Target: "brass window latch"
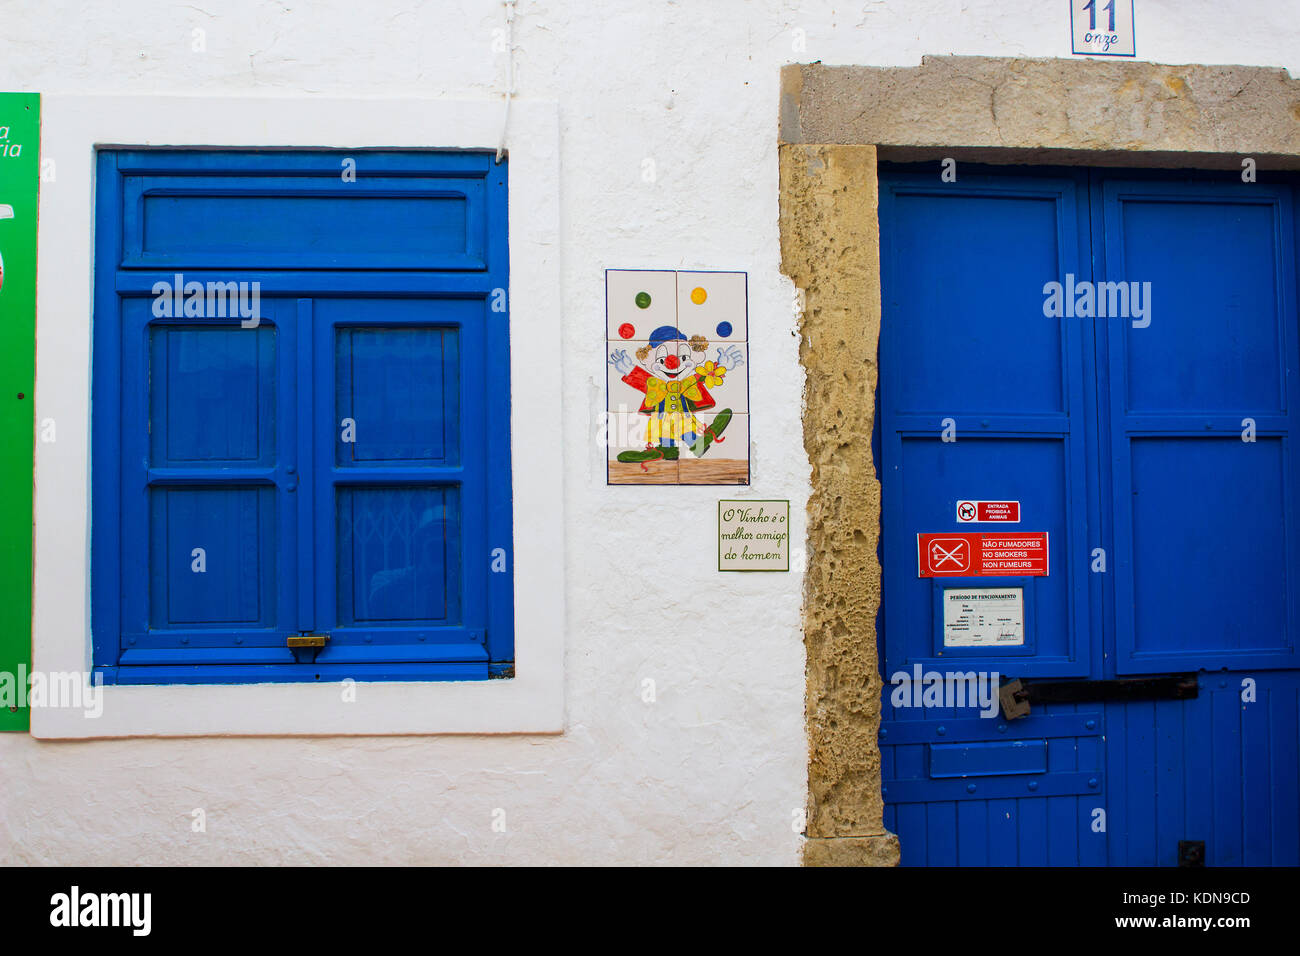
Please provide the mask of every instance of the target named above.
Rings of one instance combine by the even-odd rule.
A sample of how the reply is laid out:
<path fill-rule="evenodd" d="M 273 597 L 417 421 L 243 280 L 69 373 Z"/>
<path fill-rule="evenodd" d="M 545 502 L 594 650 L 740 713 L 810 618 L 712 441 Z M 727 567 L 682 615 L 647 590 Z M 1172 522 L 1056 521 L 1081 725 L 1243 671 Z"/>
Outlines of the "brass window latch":
<path fill-rule="evenodd" d="M 300 664 L 310 664 L 315 662 L 320 652 L 326 645 L 330 638 L 329 634 L 313 634 L 301 633 L 287 636 L 286 640 L 287 646 L 293 653 L 295 661 Z"/>
<path fill-rule="evenodd" d="M 311 647 L 322 648 L 330 639 L 328 634 L 296 634 L 287 636 L 287 646 L 290 648 L 307 648 Z"/>

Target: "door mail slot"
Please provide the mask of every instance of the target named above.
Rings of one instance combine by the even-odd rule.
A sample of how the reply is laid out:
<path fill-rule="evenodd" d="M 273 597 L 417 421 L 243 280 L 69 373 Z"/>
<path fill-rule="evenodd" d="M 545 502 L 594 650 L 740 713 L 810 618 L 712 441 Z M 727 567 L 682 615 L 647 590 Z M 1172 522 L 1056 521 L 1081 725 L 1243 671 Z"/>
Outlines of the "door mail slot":
<path fill-rule="evenodd" d="M 930 778 L 1042 773 L 1047 772 L 1046 739 L 1031 739 L 930 745 Z"/>

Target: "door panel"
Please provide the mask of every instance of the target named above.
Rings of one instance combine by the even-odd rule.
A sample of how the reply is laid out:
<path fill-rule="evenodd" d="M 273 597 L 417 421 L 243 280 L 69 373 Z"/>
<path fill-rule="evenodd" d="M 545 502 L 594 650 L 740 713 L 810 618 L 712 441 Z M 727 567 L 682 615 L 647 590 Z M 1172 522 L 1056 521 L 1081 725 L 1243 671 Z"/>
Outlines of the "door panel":
<path fill-rule="evenodd" d="M 1101 185 L 1099 257 L 1106 281 L 1151 284 L 1151 315 L 1139 320 L 1109 319 L 1110 420 L 1114 491 L 1117 672 L 1156 673 L 1203 667 L 1296 667 L 1297 604 L 1287 584 L 1300 576 L 1300 528 L 1296 527 L 1293 431 L 1298 407 L 1294 227 L 1290 188 L 1257 184 L 1213 184 L 1108 178 Z"/>
<path fill-rule="evenodd" d="M 1131 664 L 1120 663 L 1122 672 L 1178 670 L 1189 658 L 1198 667 L 1232 656 L 1286 652 L 1291 645 L 1288 634 L 1286 536 L 1281 516 L 1286 510 L 1283 441 L 1277 437 L 1262 437 L 1250 444 L 1235 437 L 1133 436 L 1128 440 L 1132 534 L 1131 578 L 1134 597 Z"/>
<path fill-rule="evenodd" d="M 1159 298 L 1159 320 L 1140 328 L 1130 324 L 1122 337 L 1126 367 L 1124 411 L 1131 413 L 1278 413 L 1285 410 L 1282 296 L 1279 286 L 1279 210 L 1273 202 L 1261 203 L 1259 193 L 1249 186 L 1234 204 L 1210 193 L 1201 201 L 1187 201 L 1182 188 L 1174 195 L 1161 195 L 1148 184 L 1132 184 L 1106 183 L 1106 216 L 1116 220 L 1107 235 L 1105 280 L 1149 282 Z"/>
<path fill-rule="evenodd" d="M 1087 570 L 1064 559 L 1086 539 L 1084 367 L 1091 345 L 1090 331 L 1065 318 L 1043 316 L 1043 285 L 1067 274 L 1087 273 L 1079 238 L 1086 239 L 1087 181 L 1074 177 L 1036 179 L 964 175 L 961 184 L 942 184 L 932 175 L 896 174 L 881 180 L 882 268 L 886 321 L 881 338 L 885 498 L 893 504 L 883 531 L 886 566 L 901 570 L 885 580 L 886 659 L 890 667 L 936 667 L 955 656 L 964 667 L 992 671 L 1012 660 L 1025 675 L 1083 676 L 1093 667 L 1078 636 L 1088 632 Z M 957 531 L 956 506 L 962 500 L 1020 500 L 1021 523 L 1002 527 L 967 525 L 960 530 L 1047 532 L 1049 561 L 1058 571 L 1045 577 L 995 579 L 975 577 L 918 578 L 918 532 Z M 1020 590 L 1024 594 L 1025 640 L 1004 654 L 983 649 L 943 647 L 943 592 L 994 586 Z"/>
<path fill-rule="evenodd" d="M 1090 475 L 1085 452 L 1090 426 L 1084 381 L 1091 372 L 1092 329 L 1069 318 L 1044 316 L 1044 284 L 1089 275 L 1087 178 L 964 175 L 958 184 L 941 184 L 935 175 L 892 173 L 881 178 L 882 274 L 885 319 L 881 336 L 884 580 L 884 656 L 886 682 L 901 674 L 944 675 L 943 691 L 959 686 L 965 675 L 994 676 L 1083 677 L 1093 673 L 1087 564 L 1069 558 L 1086 545 Z M 900 833 L 906 864 L 1096 863 L 1105 846 L 1087 830 L 1088 813 L 1103 785 L 1101 709 L 1052 704 L 1015 723 L 987 717 L 955 696 L 932 702 L 892 695 L 900 685 L 887 684 L 881 733 L 886 822 Z M 1047 532 L 1050 572 L 1044 577 L 919 577 L 917 532 Z M 1024 640 L 1018 647 L 952 646 L 945 636 L 944 591 L 1018 590 L 1023 594 Z M 959 524 L 955 511 L 960 500 L 1019 501 L 1019 524 Z M 963 762 L 969 772 L 952 775 Z"/>
<path fill-rule="evenodd" d="M 1297 407 L 1296 225 L 1291 185 L 1240 184 L 1166 173 L 970 170 L 957 183 L 941 184 L 935 170 L 884 169 L 881 174 L 882 279 L 881 390 L 877 422 L 883 495 L 881 653 L 886 680 L 880 736 L 886 826 L 899 834 L 906 865 L 1177 865 L 1181 841 L 1203 841 L 1209 865 L 1295 865 L 1300 857 L 1300 777 L 1296 772 L 1300 677 L 1295 656 L 1300 530 L 1295 527 L 1296 452 L 1291 437 Z M 1050 533 L 1050 573 L 1036 578 L 919 577 L 917 534 L 1006 530 L 956 520 L 958 500 L 1018 500 L 1021 530 Z M 1079 703 L 1032 704 L 1029 716 L 1009 721 L 958 698 L 899 693 L 897 678 L 939 673 L 943 693 L 962 684 L 963 673 L 1078 681 Z M 1013 647 L 947 646 L 944 589 L 1024 588 L 1024 643 Z M 1198 697 L 1183 700 L 1088 701 L 1096 680 L 1197 671 Z M 1044 314 L 1050 281 L 1089 288 L 1090 304 L 1061 319 Z"/>
<path fill-rule="evenodd" d="M 1067 544 L 1071 537 L 1069 498 L 1071 488 L 1067 442 L 1056 436 L 1017 435 L 960 437 L 954 442 L 946 443 L 936 435 L 908 435 L 899 442 L 899 473 L 908 487 L 901 511 L 902 528 L 939 531 L 956 530 L 954 488 L 970 488 L 957 498 L 1013 500 L 1030 509 L 1020 523 L 1002 527 L 1049 533 L 1049 567 L 1058 569 L 1044 577 L 917 577 L 914 556 L 912 574 L 899 583 L 891 612 L 916 639 L 899 649 L 898 666 L 944 667 L 954 662 L 995 668 L 1006 656 L 1015 657 L 1018 670 L 1042 676 L 1087 674 L 1089 662 L 1078 653 L 1077 633 L 1069 620 L 1073 601 L 1070 576 L 1059 569 L 1067 568 Z M 943 592 L 989 587 L 1018 589 L 1023 593 L 1024 644 L 999 648 L 996 654 L 983 647 L 944 646 Z M 1000 530 L 989 525 L 962 526 L 962 532 Z"/>
<path fill-rule="evenodd" d="M 1296 724 L 1300 676 L 1293 672 L 1239 672 L 1201 674 L 1199 695 L 1195 700 L 1107 703 L 1107 793 L 1109 864 L 1125 866 L 1176 866 L 1179 840 L 1205 840 L 1207 864 L 1217 866 L 1300 865 L 1300 794 L 1297 790 Z M 1252 703 L 1242 704 L 1242 680 L 1254 680 L 1257 696 Z"/>
<path fill-rule="evenodd" d="M 893 347 L 908 374 L 899 378 L 893 397 L 897 413 L 973 411 L 990 414 L 1061 414 L 1068 409 L 1069 361 L 1079 356 L 1069 348 L 1070 330 L 1042 319 L 1042 283 L 1056 277 L 1062 262 L 1074 265 L 1077 254 L 1074 182 L 1038 183 L 1018 189 L 991 182 L 981 187 L 954 184 L 939 189 L 933 178 L 892 186 L 887 198 L 894 208 L 890 215 L 899 228 L 890 236 L 898 293 L 907 297 L 906 322 L 895 329 Z"/>
<path fill-rule="evenodd" d="M 1102 805 L 1103 773 L 1101 740 L 1104 719 L 1101 705 L 1055 705 L 1038 708 L 1032 716 L 1012 722 L 949 718 L 955 711 L 936 707 L 928 720 L 912 720 L 900 709 L 882 727 L 882 776 L 885 782 L 885 826 L 900 836 L 903 865 L 1015 866 L 1038 865 L 1104 865 L 1107 838 L 1092 829 L 1093 809 Z M 1007 741 L 1024 740 L 1032 746 L 1046 745 L 1047 772 L 977 776 L 945 782 L 950 792 L 942 793 L 925 784 L 913 781 L 901 790 L 898 781 L 925 778 L 935 747 L 949 747 L 953 735 L 994 741 L 1005 747 Z M 912 744 L 898 745 L 900 734 Z"/>

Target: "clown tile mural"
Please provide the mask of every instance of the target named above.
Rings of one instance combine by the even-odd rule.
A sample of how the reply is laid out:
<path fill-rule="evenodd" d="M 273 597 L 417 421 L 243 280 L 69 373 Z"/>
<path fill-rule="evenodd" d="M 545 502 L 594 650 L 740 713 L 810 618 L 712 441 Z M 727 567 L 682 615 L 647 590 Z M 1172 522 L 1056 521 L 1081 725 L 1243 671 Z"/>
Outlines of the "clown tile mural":
<path fill-rule="evenodd" d="M 746 273 L 734 272 L 607 270 L 607 329 L 606 334 L 609 484 L 745 485 L 749 483 L 749 413 Z"/>

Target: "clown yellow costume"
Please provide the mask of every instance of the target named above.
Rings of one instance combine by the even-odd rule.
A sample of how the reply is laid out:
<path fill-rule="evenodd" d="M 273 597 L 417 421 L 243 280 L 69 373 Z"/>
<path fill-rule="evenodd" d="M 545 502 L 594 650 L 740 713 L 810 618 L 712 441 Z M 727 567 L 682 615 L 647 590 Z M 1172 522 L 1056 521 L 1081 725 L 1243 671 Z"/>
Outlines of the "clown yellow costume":
<path fill-rule="evenodd" d="M 686 382 L 666 382 L 648 376 L 643 370 L 637 369 L 623 379 L 634 387 L 640 386 L 628 380 L 639 372 L 646 378 L 643 385 L 646 396 L 641 411 L 648 415 L 646 438 L 648 444 L 656 444 L 662 439 L 682 440 L 687 434 L 695 435 L 702 432 L 703 428 L 689 408 L 709 408 L 715 404 L 704 387 L 701 376 L 694 375 Z"/>
<path fill-rule="evenodd" d="M 712 408 L 717 404 L 707 389 L 722 383 L 726 369 L 718 363 L 708 362 L 693 366 L 689 357 L 680 377 L 671 379 L 661 378 L 638 366 L 622 376 L 622 381 L 645 395 L 639 410 L 646 417 L 646 452 L 620 452 L 618 460 L 640 462 L 660 458 L 675 460 L 679 456 L 678 441 L 688 444 L 696 457 L 701 456 L 713 442 L 723 440 L 719 437 L 732 417 L 729 409 L 720 410 L 710 427 L 703 426 L 694 413 Z M 650 348 L 679 341 L 686 342 L 685 336 L 675 328 L 666 326 L 655 330 L 650 339 Z M 679 367 L 677 358 L 670 355 L 665 362 L 666 375 Z M 708 345 L 701 339 L 691 341 L 693 350 L 703 351 Z"/>

